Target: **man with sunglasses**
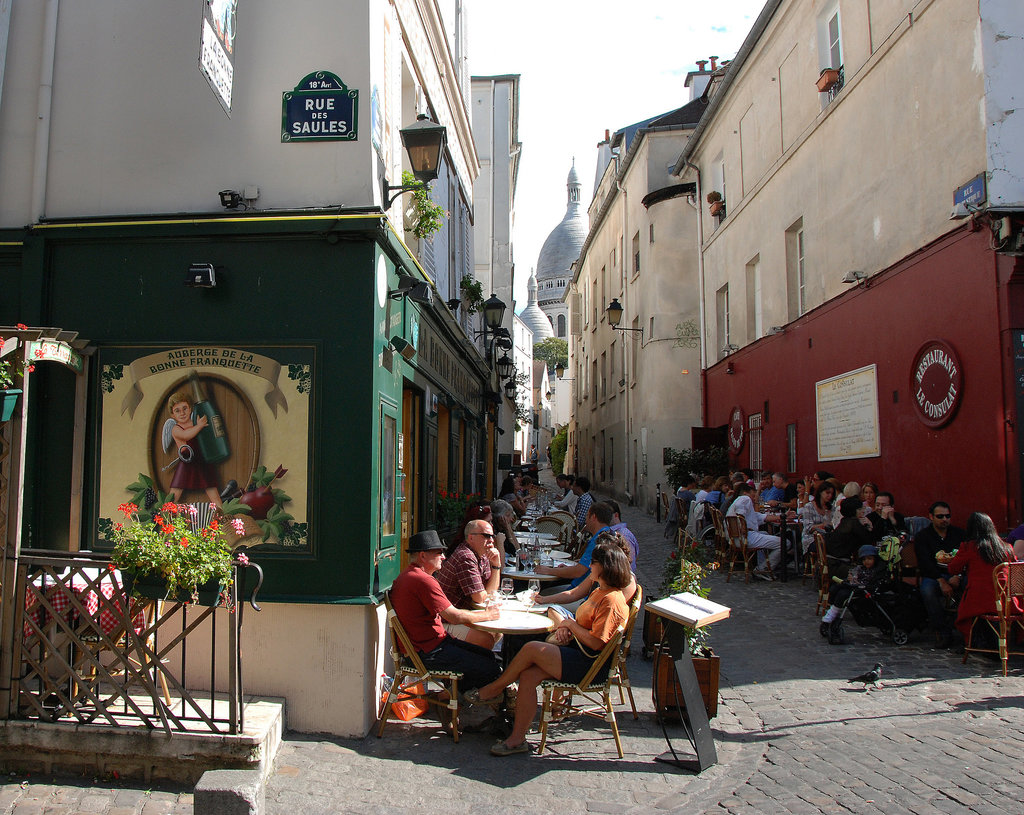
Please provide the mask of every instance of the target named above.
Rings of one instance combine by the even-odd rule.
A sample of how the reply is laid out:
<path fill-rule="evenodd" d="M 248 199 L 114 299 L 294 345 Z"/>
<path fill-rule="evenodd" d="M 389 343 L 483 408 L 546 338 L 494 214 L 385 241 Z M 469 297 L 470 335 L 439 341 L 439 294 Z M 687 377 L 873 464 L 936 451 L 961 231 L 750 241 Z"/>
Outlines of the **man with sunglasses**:
<path fill-rule="evenodd" d="M 929 509 L 930 525 L 918 532 L 914 539 L 914 544 L 920 579 L 920 592 L 936 637 L 937 647 L 946 648 L 951 645 L 952 633 L 949 617 L 946 612 L 946 598 L 952 597 L 960 584 L 959 576 L 950 578 L 946 565 L 936 560 L 936 553 L 943 552 L 950 554 L 959 548 L 966 539 L 964 530 L 951 525 L 951 509 L 945 501 L 936 501 Z"/>
<path fill-rule="evenodd" d="M 455 608 L 468 609 L 484 607 L 489 595 L 496 594 L 500 583 L 503 556 L 494 545 L 495 538 L 491 524 L 483 520 L 473 520 L 466 525 L 464 541 L 456 547 L 440 568 L 438 580 L 446 596 Z M 449 635 L 468 642 L 488 648 L 492 647 L 500 636 L 477 630 L 466 625 L 445 621 L 444 626 Z"/>

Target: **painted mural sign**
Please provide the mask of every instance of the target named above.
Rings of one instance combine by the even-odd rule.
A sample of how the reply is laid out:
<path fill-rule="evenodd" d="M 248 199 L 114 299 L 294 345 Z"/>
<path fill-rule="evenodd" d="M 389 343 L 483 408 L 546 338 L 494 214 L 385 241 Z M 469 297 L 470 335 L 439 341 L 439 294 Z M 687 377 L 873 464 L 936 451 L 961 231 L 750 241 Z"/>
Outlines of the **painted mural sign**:
<path fill-rule="evenodd" d="M 105 538 L 120 505 L 131 501 L 147 512 L 167 502 L 217 505 L 227 517 L 241 519 L 244 533 L 228 537 L 233 546 L 263 547 L 272 551 L 309 552 L 310 440 L 315 349 L 311 347 L 239 347 L 224 345 L 103 348 L 100 354 L 100 387 L 102 395 L 98 470 L 99 492 L 97 530 Z"/>
<path fill-rule="evenodd" d="M 826 461 L 880 456 L 880 439 L 876 365 L 870 365 L 815 383 L 818 461 Z"/>
<path fill-rule="evenodd" d="M 230 116 L 232 100 L 233 80 L 235 27 L 237 0 L 206 0 L 204 4 L 199 66 L 226 113 Z"/>
<path fill-rule="evenodd" d="M 358 91 L 349 89 L 335 74 L 319 70 L 304 77 L 293 90 L 283 93 L 281 142 L 357 140 Z"/>
<path fill-rule="evenodd" d="M 935 428 L 943 426 L 952 420 L 962 399 L 963 385 L 963 370 L 955 350 L 943 341 L 935 340 L 924 344 L 915 355 L 911 373 L 911 391 L 919 419 L 927 426 Z"/>

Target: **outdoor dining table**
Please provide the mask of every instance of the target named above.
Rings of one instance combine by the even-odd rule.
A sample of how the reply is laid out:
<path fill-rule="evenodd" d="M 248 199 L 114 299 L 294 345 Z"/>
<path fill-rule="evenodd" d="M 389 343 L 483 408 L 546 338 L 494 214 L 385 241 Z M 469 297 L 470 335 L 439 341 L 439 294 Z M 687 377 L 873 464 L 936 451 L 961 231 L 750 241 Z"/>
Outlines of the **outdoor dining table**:
<path fill-rule="evenodd" d="M 509 567 L 505 567 L 501 573 L 503 577 L 510 577 L 514 580 L 523 581 L 534 579 L 543 582 L 557 581 L 567 579 L 561 576 L 557 575 L 540 574 L 533 572 Z"/>
<path fill-rule="evenodd" d="M 55 581 L 46 574 L 36 577 L 26 592 L 25 601 L 24 638 L 29 638 L 33 632 L 32 621 L 38 629 L 43 629 L 57 616 L 70 622 L 79 612 L 72 598 L 77 599 L 85 609 L 94 625 L 108 637 L 123 628 L 122 606 L 123 598 L 121 576 L 117 570 L 89 569 L 73 575 L 69 582 L 65 575 Z M 146 603 L 132 601 L 132 626 L 137 633 L 146 628 L 145 609 L 137 607 Z M 40 594 L 44 597 L 50 608 L 41 602 Z"/>

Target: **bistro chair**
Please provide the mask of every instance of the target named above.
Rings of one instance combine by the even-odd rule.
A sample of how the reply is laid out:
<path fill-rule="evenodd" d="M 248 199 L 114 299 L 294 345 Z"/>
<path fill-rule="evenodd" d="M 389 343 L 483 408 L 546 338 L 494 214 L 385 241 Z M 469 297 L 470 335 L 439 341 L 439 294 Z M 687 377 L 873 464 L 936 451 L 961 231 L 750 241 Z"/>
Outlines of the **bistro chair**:
<path fill-rule="evenodd" d="M 682 544 L 686 530 L 688 518 L 688 508 L 683 500 L 676 496 L 674 499 L 677 511 L 677 519 L 676 542 L 677 546 Z"/>
<path fill-rule="evenodd" d="M 831 585 L 831 581 L 824 537 L 820 531 L 814 531 L 815 551 L 815 563 L 814 568 L 818 578 L 818 594 L 815 615 L 820 617 L 829 606 L 829 592 Z"/>
<path fill-rule="evenodd" d="M 728 557 L 729 543 L 729 534 L 726 525 L 725 518 L 720 509 L 709 504 L 706 504 L 705 513 L 710 522 L 710 526 L 714 528 L 714 544 L 716 553 L 724 562 L 724 558 Z M 704 534 L 694 535 L 695 538 L 704 539 Z"/>
<path fill-rule="evenodd" d="M 1016 637 L 1024 635 L 1024 613 L 1018 611 L 1014 599 L 1019 604 L 1024 601 L 1024 562 L 999 564 L 993 571 L 994 594 L 996 602 L 996 609 L 994 613 L 980 615 L 975 619 L 968 636 L 962 661 L 964 664 L 970 652 L 997 654 L 1002 664 L 1003 675 L 1008 676 L 1008 655 L 1024 655 L 1024 646 L 1015 644 Z M 997 647 L 990 648 L 974 645 L 975 628 L 980 625 L 987 626 L 989 631 L 997 638 Z"/>
<path fill-rule="evenodd" d="M 391 654 L 395 667 L 395 675 L 382 708 L 377 736 L 381 738 L 394 703 L 399 701 L 399 697 L 419 699 L 437 707 L 450 710 L 452 738 L 456 744 L 459 739 L 459 721 L 458 682 L 464 676 L 462 672 L 442 670 L 427 670 L 392 606 L 389 592 L 385 592 L 384 599 L 387 615 L 387 622 L 391 632 Z M 441 686 L 448 693 L 449 699 L 444 702 L 427 692 L 427 682 L 433 682 Z M 421 683 L 424 690 L 422 694 L 411 692 L 410 686 Z"/>
<path fill-rule="evenodd" d="M 639 611 L 642 604 L 642 587 L 637 584 L 635 593 L 629 604 L 629 615 L 625 625 L 617 668 L 615 675 L 609 674 L 611 680 L 619 689 L 619 704 L 625 704 L 623 688 L 628 695 L 634 721 L 639 718 L 632 691 L 626 661 L 630 651 L 632 637 Z"/>
<path fill-rule="evenodd" d="M 620 625 L 616 632 L 594 660 L 592 666 L 580 682 L 575 684 L 555 679 L 546 679 L 540 683 L 543 693 L 543 703 L 540 726 L 541 739 L 537 750 L 538 756 L 542 753 L 546 744 L 549 723 L 557 716 L 558 720 L 574 715 L 582 715 L 603 719 L 608 722 L 611 728 L 619 758 L 623 758 L 623 752 L 610 694 L 615 682 L 612 677 L 617 676 L 621 657 L 621 644 L 626 627 Z M 611 662 L 607 676 L 602 680 L 596 679 L 598 672 L 610 660 Z M 575 699 L 576 695 L 582 697 L 578 705 Z"/>
<path fill-rule="evenodd" d="M 548 513 L 546 517 L 559 519 L 560 520 L 571 527 L 575 527 L 575 518 L 573 514 L 563 510 L 556 510 Z"/>
<path fill-rule="evenodd" d="M 541 516 L 535 523 L 535 528 L 536 532 L 554 534 L 561 540 L 564 531 L 565 523 L 560 519 L 549 516 Z"/>
<path fill-rule="evenodd" d="M 732 575 L 738 564 L 742 564 L 745 579 L 745 583 L 750 583 L 753 565 L 757 555 L 756 550 L 749 550 L 747 544 L 747 527 L 745 519 L 741 516 L 729 516 L 724 519 L 727 531 L 728 549 L 724 562 L 729 561 L 729 571 L 727 575 L 727 582 L 730 582 Z M 766 561 L 766 568 L 770 570 L 770 564 Z"/>

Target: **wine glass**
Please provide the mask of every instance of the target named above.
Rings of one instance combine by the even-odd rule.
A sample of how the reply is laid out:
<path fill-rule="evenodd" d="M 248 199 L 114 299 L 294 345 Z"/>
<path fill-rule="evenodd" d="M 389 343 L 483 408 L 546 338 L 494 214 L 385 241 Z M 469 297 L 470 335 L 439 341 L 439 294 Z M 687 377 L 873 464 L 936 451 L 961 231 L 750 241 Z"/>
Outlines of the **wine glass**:
<path fill-rule="evenodd" d="M 531 605 L 533 603 L 540 590 L 540 581 L 537 579 L 530 579 L 528 582 L 528 593 Z"/>
<path fill-rule="evenodd" d="M 503 598 L 507 600 L 512 594 L 514 590 L 514 582 L 512 578 L 502 578 L 500 585 L 500 592 Z"/>

